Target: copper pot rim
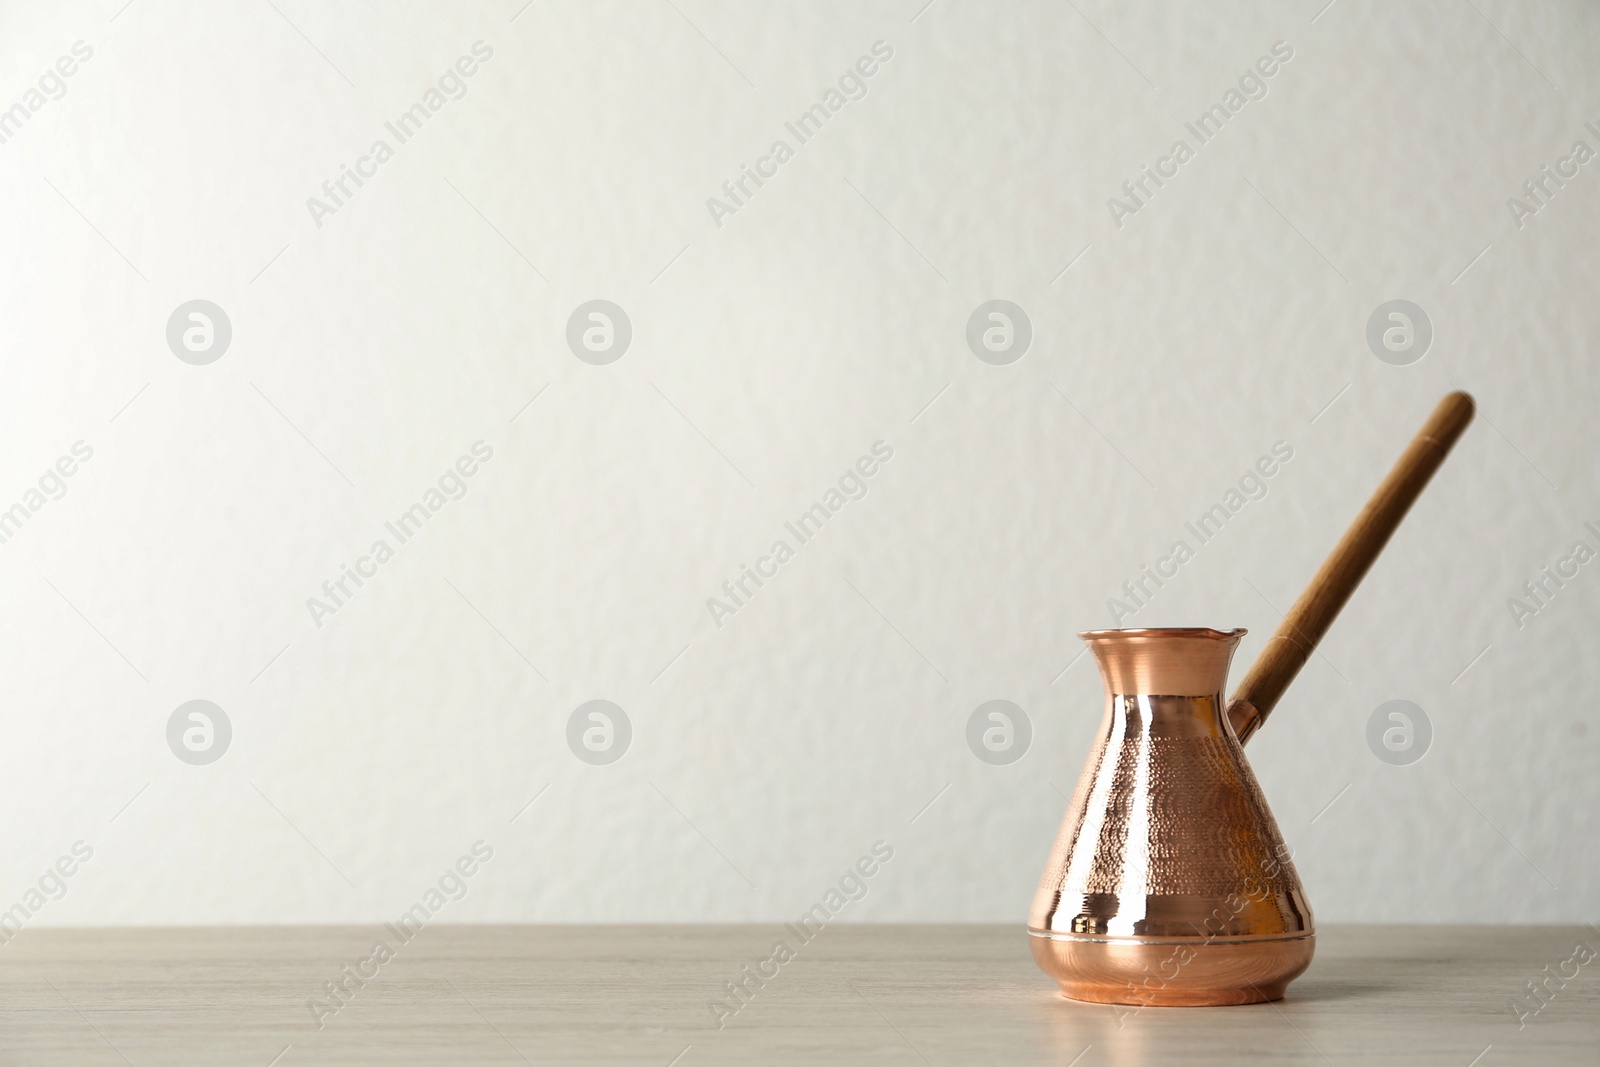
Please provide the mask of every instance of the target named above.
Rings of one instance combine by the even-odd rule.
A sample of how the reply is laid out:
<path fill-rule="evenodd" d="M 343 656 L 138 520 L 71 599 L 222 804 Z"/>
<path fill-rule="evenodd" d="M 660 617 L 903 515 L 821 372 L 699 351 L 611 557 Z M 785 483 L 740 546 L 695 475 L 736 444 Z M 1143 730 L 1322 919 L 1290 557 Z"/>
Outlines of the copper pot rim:
<path fill-rule="evenodd" d="M 1108 693 L 1217 696 L 1225 687 L 1227 671 L 1233 655 L 1246 631 L 1240 627 L 1225 631 L 1207 627 L 1088 630 L 1079 635 L 1095 655 Z"/>
<path fill-rule="evenodd" d="M 1152 627 L 1148 628 L 1116 628 L 1079 631 L 1076 636 L 1085 641 L 1172 637 L 1205 638 L 1220 640 L 1232 640 L 1241 638 L 1249 632 L 1246 628 L 1235 628 L 1224 630 L 1208 627 Z"/>

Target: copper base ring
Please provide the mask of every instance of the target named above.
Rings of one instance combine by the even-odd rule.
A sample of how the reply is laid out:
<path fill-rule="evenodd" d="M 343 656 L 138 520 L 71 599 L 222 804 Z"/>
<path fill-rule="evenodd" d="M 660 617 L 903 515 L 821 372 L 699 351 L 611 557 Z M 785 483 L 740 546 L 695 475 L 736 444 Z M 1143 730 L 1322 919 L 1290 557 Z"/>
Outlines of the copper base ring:
<path fill-rule="evenodd" d="M 1288 983 L 1308 969 L 1314 952 L 1315 934 L 1231 940 L 1199 939 L 1088 938 L 1030 929 L 1030 944 L 1036 964 L 1057 981 L 1064 996 L 1078 1001 L 1145 1006 L 1207 1006 L 1251 1004 L 1282 999 Z"/>

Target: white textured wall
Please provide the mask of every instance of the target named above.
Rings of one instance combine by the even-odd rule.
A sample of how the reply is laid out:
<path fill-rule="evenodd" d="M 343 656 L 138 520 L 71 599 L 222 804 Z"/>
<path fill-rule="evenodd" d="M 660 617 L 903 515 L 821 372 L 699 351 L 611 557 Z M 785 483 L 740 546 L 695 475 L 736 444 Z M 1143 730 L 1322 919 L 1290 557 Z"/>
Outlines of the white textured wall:
<path fill-rule="evenodd" d="M 28 517 L 1 547 L 0 909 L 20 900 L 76 841 L 93 850 L 34 923 L 353 922 L 394 916 L 481 838 L 495 850 L 447 917 L 469 921 L 743 920 L 793 917 L 881 838 L 895 851 L 849 919 L 1020 921 L 1102 709 L 1098 681 L 1073 632 L 1113 623 L 1108 601 L 1281 440 L 1293 458 L 1128 624 L 1249 626 L 1236 677 L 1438 396 L 1457 386 L 1478 396 L 1480 417 L 1250 752 L 1322 920 L 1571 921 L 1596 914 L 1600 564 L 1588 564 L 1539 612 L 1515 620 L 1507 599 L 1580 540 L 1600 550 L 1595 352 L 1600 323 L 1600 160 L 1519 221 L 1506 200 L 1580 140 L 1600 150 L 1600 16 L 1590 4 L 1306 2 L 1198 6 L 917 1 L 786 6 L 707 2 L 402 4 L 98 2 L 6 5 L 0 15 L 0 106 L 41 104 L 0 147 L 0 508 L 21 502 Z M 990 766 L 967 748 L 968 716 L 995 698 L 1025 708 L 1034 738 L 1020 762 Z M 633 739 L 620 761 L 591 767 L 567 747 L 568 715 L 592 698 L 625 708 Z M 232 322 L 231 346 L 207 366 L 180 362 L 166 342 L 168 317 L 193 298 L 215 302 Z M 1021 360 L 992 366 L 968 350 L 967 318 L 991 298 L 1020 304 L 1034 335 Z M 594 298 L 626 309 L 632 344 L 609 366 L 580 362 L 564 340 L 569 315 Z M 1434 735 L 1421 761 L 1392 767 L 1368 748 L 1368 717 L 1395 698 L 1424 708 Z M 1392 298 L 1421 306 L 1434 336 L 1421 360 L 1390 366 L 1367 345 L 1368 316 Z M 224 708 L 233 736 L 220 760 L 190 766 L 168 748 L 168 717 L 195 698 Z M 481 440 L 493 457 L 403 546 L 384 529 Z M 784 529 L 881 440 L 893 455 L 805 546 Z M 893 54 L 808 144 L 784 129 L 880 41 Z M 384 129 L 481 40 L 493 54 L 406 145 Z M 1208 144 L 1185 129 L 1277 43 L 1292 54 Z M 783 537 L 797 553 L 719 629 L 706 600 Z M 383 537 L 397 553 L 318 627 L 306 601 Z M 314 219 L 306 201 L 383 138 L 395 152 L 337 211 Z M 1118 221 L 1107 201 L 1184 138 L 1195 151 L 1170 182 Z M 706 200 L 783 138 L 794 157 L 718 221 Z M 27 493 L 80 440 L 92 452 L 53 501 Z M 80 40 L 91 50 L 55 100 L 27 93 Z"/>

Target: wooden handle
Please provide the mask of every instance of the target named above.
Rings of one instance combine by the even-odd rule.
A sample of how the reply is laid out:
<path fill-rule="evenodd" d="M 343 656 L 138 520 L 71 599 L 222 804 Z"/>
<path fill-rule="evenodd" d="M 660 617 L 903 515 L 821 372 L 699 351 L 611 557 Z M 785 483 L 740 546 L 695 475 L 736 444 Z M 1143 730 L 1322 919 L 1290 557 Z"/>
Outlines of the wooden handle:
<path fill-rule="evenodd" d="M 1336 546 L 1271 637 L 1229 702 L 1228 716 L 1242 744 L 1260 728 L 1440 465 L 1474 416 L 1474 402 L 1467 393 L 1456 391 L 1443 398 Z"/>

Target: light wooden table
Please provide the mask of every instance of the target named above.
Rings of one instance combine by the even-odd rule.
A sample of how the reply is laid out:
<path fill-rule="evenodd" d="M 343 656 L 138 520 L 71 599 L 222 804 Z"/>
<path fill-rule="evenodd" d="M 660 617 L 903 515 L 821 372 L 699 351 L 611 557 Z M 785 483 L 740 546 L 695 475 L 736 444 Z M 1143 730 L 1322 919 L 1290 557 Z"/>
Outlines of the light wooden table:
<path fill-rule="evenodd" d="M 1330 927 L 1320 931 L 1317 959 L 1282 1003 L 1233 1008 L 1120 1010 L 1065 1001 L 1033 966 L 1022 930 L 1009 926 L 834 926 L 803 945 L 780 926 L 428 927 L 404 945 L 381 927 L 26 930 L 0 949 L 0 1064 L 298 1067 L 303 1064 L 628 1064 L 687 1067 L 703 1064 L 1050 1064 L 1056 1067 L 1160 1063 L 1434 1064 L 1449 1067 L 1600 1062 L 1600 956 L 1579 967 L 1576 978 L 1549 980 L 1549 1002 L 1519 1028 L 1511 1003 L 1534 1007 L 1525 983 L 1566 970 L 1580 942 L 1600 952 L 1600 931 L 1576 927 Z M 779 937 L 798 952 L 719 1030 L 708 1004 L 745 965 L 767 959 Z M 379 937 L 399 951 L 319 1029 L 306 1002 L 347 966 L 368 959 Z"/>

